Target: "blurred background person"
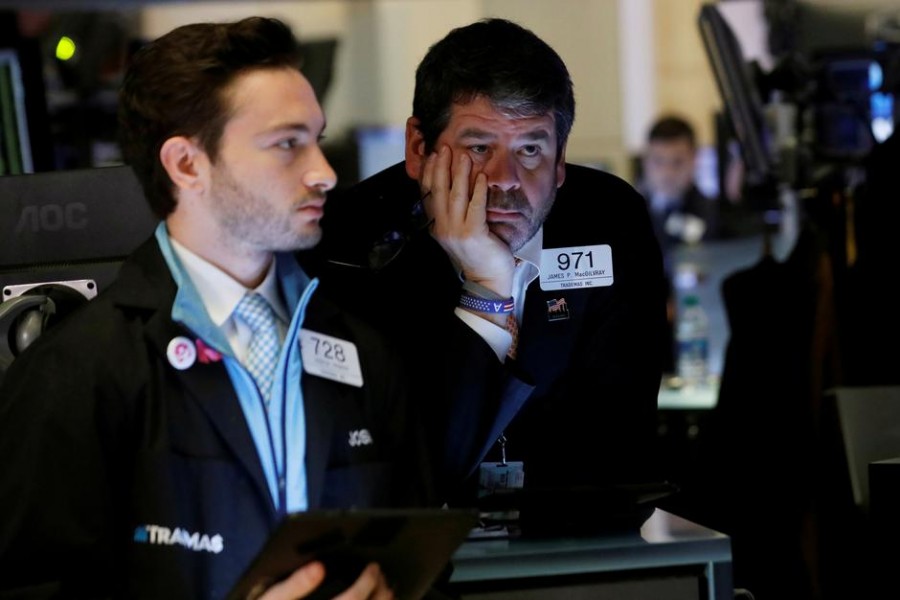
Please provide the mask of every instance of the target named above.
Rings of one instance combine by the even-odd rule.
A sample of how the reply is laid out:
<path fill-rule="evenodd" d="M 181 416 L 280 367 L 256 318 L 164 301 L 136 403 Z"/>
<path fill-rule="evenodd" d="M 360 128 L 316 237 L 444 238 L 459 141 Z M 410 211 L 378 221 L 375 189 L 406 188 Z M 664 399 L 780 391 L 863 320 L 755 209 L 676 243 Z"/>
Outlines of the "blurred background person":
<path fill-rule="evenodd" d="M 664 252 L 675 243 L 695 243 L 715 235 L 717 230 L 714 201 L 702 193 L 695 183 L 697 160 L 697 145 L 693 126 L 681 117 L 670 115 L 662 117 L 653 124 L 648 133 L 647 144 L 642 160 L 642 176 L 638 187 L 647 200 L 654 226 Z"/>
<path fill-rule="evenodd" d="M 714 201 L 702 193 L 695 183 L 695 176 L 697 165 L 697 146 L 695 133 L 691 124 L 683 118 L 675 115 L 665 115 L 656 120 L 649 130 L 646 147 L 641 160 L 641 175 L 639 179 L 638 188 L 647 201 L 653 227 L 662 250 L 668 289 L 667 313 L 668 327 L 668 342 L 665 347 L 663 358 L 663 372 L 674 373 L 677 349 L 674 338 L 676 312 L 674 284 L 676 267 L 673 253 L 676 246 L 686 243 L 693 244 L 714 236 L 717 229 Z"/>

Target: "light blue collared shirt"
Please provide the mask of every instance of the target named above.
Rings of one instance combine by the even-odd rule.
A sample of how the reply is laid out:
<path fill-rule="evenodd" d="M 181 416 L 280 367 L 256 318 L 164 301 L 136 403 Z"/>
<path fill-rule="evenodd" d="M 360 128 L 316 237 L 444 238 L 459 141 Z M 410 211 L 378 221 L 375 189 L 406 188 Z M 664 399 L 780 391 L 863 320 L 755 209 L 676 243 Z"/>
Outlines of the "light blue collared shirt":
<path fill-rule="evenodd" d="M 256 448 L 274 505 L 281 513 L 307 510 L 308 504 L 305 464 L 305 417 L 301 385 L 302 367 L 298 336 L 309 300 L 318 284 L 318 280 L 310 280 L 290 254 L 279 253 L 263 282 L 256 290 L 249 290 L 220 269 L 171 239 L 164 222 L 157 227 L 156 240 L 178 288 L 170 317 L 192 331 L 207 345 L 220 353 L 235 390 Z M 242 364 L 249 344 L 249 335 L 244 324 L 233 317 L 233 310 L 244 294 L 250 291 L 257 291 L 269 301 L 279 321 L 279 328 L 284 338 L 267 410 L 252 377 Z"/>

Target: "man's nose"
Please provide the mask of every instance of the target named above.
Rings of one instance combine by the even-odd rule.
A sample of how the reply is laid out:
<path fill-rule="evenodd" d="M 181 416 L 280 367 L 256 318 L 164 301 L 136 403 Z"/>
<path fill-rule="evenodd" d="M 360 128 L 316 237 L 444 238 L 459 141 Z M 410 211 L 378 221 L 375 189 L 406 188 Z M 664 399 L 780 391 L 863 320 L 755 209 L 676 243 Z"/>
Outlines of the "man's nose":
<path fill-rule="evenodd" d="M 320 147 L 316 146 L 314 150 L 315 156 L 313 159 L 313 163 L 304 175 L 303 182 L 307 187 L 314 188 L 324 192 L 331 190 L 335 187 L 337 180 L 337 175 L 325 157 Z"/>
<path fill-rule="evenodd" d="M 483 170 L 487 177 L 489 186 L 504 191 L 516 190 L 519 186 L 519 181 L 517 169 L 517 164 L 513 153 L 506 151 L 495 151 Z"/>

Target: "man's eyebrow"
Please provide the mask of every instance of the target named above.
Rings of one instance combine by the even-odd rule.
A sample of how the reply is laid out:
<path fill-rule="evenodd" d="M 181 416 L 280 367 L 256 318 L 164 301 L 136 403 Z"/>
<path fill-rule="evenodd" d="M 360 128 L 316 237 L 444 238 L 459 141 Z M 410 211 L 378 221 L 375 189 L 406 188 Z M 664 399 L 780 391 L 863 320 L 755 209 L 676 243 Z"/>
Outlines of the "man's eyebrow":
<path fill-rule="evenodd" d="M 458 138 L 490 139 L 497 137 L 494 133 L 474 127 L 468 127 L 459 131 Z"/>
<path fill-rule="evenodd" d="M 308 123 L 280 123 L 270 127 L 261 132 L 260 135 L 265 136 L 289 132 L 297 134 L 313 135 L 313 130 Z M 323 124 L 317 135 L 318 137 L 322 136 L 325 130 L 326 125 L 323 121 Z"/>
<path fill-rule="evenodd" d="M 536 129 L 527 132 L 520 136 L 522 140 L 523 139 L 531 141 L 542 141 L 549 140 L 551 136 L 549 131 L 545 129 Z"/>
<path fill-rule="evenodd" d="M 461 139 L 491 140 L 497 137 L 495 133 L 473 127 L 463 129 L 459 133 L 457 138 Z M 551 139 L 551 133 L 546 129 L 540 128 L 523 133 L 518 138 L 530 141 L 543 141 Z"/>
<path fill-rule="evenodd" d="M 277 123 L 265 128 L 257 136 L 262 137 L 285 133 L 306 134 L 310 134 L 310 129 L 308 125 L 301 123 Z"/>

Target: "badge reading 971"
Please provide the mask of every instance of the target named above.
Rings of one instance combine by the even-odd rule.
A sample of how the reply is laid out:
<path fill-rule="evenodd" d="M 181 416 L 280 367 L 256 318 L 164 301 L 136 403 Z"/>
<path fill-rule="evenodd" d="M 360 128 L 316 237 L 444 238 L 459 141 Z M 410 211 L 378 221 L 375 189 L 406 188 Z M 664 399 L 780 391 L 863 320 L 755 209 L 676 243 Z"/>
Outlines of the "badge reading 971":
<path fill-rule="evenodd" d="M 542 249 L 540 271 L 540 286 L 542 290 L 564 290 L 611 286 L 613 282 L 613 273 L 612 254 L 610 244 L 550 249 Z"/>

